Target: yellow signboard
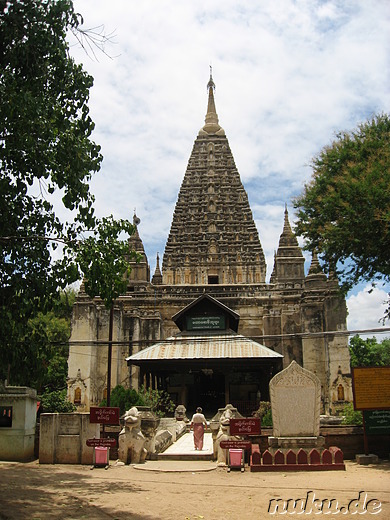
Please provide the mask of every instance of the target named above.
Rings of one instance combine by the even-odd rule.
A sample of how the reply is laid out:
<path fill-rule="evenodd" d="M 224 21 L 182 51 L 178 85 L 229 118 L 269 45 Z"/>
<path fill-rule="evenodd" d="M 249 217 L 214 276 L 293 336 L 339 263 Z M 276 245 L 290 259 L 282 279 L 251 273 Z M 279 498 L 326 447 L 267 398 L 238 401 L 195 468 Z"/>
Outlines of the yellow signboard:
<path fill-rule="evenodd" d="M 353 383 L 354 405 L 355 410 L 379 410 L 390 409 L 390 367 L 356 367 L 352 369 Z"/>

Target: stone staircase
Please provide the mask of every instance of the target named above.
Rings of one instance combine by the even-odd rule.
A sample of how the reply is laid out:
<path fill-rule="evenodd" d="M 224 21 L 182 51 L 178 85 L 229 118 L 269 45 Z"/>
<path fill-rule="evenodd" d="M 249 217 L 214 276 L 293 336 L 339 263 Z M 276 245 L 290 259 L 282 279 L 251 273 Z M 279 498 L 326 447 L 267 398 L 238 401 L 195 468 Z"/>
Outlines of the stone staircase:
<path fill-rule="evenodd" d="M 213 452 L 212 433 L 205 433 L 204 438 L 204 445 L 202 451 L 195 450 L 193 440 L 193 434 L 188 432 L 183 435 L 174 443 L 170 446 L 162 453 L 158 454 L 157 460 L 171 460 L 194 461 L 211 461 L 213 458 Z"/>

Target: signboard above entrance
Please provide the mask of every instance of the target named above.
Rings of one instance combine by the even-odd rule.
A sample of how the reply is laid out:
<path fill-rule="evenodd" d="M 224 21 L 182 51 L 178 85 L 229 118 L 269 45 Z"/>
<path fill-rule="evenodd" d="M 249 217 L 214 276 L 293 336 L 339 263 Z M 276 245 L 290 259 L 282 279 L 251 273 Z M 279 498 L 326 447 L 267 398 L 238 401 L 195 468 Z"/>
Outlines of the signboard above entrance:
<path fill-rule="evenodd" d="M 187 316 L 186 321 L 187 319 L 187 330 L 191 331 L 194 330 L 225 330 L 225 316 Z"/>

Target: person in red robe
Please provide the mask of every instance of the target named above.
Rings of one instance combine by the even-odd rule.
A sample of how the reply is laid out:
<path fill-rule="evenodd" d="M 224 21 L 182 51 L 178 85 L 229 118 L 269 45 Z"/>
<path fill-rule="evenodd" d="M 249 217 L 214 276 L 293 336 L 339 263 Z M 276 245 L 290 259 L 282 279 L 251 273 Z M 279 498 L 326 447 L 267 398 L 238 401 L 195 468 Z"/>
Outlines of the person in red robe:
<path fill-rule="evenodd" d="M 204 432 L 207 427 L 207 422 L 205 417 L 202 412 L 202 407 L 197 407 L 196 411 L 191 420 L 191 429 L 193 429 L 194 435 L 194 442 L 195 450 L 203 450 Z"/>

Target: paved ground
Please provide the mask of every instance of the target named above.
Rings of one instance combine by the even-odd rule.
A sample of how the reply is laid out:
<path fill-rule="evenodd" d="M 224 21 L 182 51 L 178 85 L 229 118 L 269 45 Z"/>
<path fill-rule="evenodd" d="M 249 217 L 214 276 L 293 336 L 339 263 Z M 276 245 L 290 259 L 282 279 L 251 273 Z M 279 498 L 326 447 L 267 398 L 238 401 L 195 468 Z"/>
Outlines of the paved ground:
<path fill-rule="evenodd" d="M 325 500 L 322 513 L 331 518 L 343 507 L 343 518 L 348 517 L 356 507 L 358 513 L 364 513 L 364 507 L 368 510 L 363 518 L 372 518 L 371 513 L 377 511 L 375 517 L 388 520 L 390 516 L 390 462 L 386 461 L 374 466 L 361 466 L 348 461 L 346 471 L 306 472 L 292 473 L 282 472 L 269 474 L 233 471 L 228 473 L 225 468 L 211 468 L 213 464 L 208 461 L 148 461 L 145 465 L 150 471 L 139 471 L 136 467 L 112 464 L 108 470 L 97 468 L 91 471 L 89 466 L 59 465 L 41 465 L 35 461 L 30 463 L 0 463 L 0 520 L 7 520 L 87 520 L 229 520 L 264 519 L 284 513 L 284 518 L 297 512 L 287 501 L 302 499 L 300 503 L 305 504 L 301 518 L 318 519 L 315 508 Z M 275 514 L 276 499 L 280 499 L 279 509 Z M 330 510 L 326 499 L 334 501 Z M 162 472 L 158 470 L 157 464 L 164 465 Z"/>
<path fill-rule="evenodd" d="M 317 519 L 322 515 L 331 518 L 338 514 L 345 518 L 355 513 L 354 518 L 371 518 L 390 519 L 390 461 L 381 461 L 378 465 L 362 466 L 347 461 L 346 471 L 253 473 L 246 468 L 245 472 L 235 471 L 228 472 L 210 460 L 200 460 L 203 455 L 210 457 L 212 450 L 211 434 L 206 434 L 203 452 L 194 451 L 192 434 L 186 434 L 168 451 L 177 457 L 190 455 L 197 460 L 167 460 L 149 461 L 141 465 L 125 465 L 112 461 L 108 469 L 76 465 L 40 465 L 38 461 L 23 463 L 0 462 L 0 520 L 180 520 L 249 520 L 301 514 L 300 518 Z"/>

